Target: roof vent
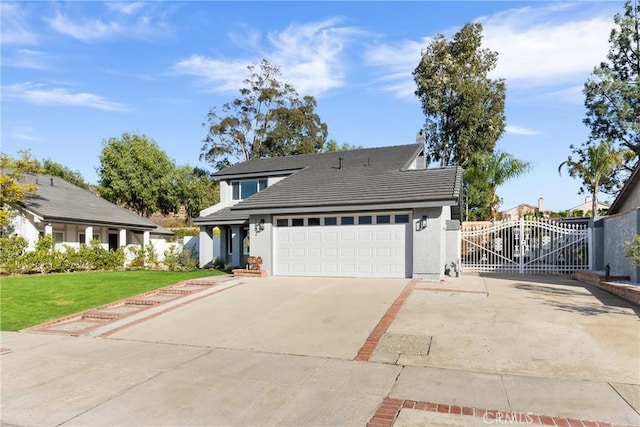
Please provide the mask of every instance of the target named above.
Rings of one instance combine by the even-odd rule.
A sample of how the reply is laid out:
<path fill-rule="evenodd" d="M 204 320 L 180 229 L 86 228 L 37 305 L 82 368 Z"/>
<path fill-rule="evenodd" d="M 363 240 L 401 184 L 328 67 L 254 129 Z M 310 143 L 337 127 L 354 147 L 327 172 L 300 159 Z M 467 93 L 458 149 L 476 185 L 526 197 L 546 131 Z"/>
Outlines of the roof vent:
<path fill-rule="evenodd" d="M 338 158 L 339 162 L 339 167 L 338 169 L 342 170 L 343 168 L 343 158 L 341 157 Z"/>
<path fill-rule="evenodd" d="M 37 185 L 39 185 L 38 179 L 36 176 L 35 183 Z"/>
<path fill-rule="evenodd" d="M 54 180 L 52 177 L 50 180 L 50 185 L 53 186 L 54 184 Z"/>

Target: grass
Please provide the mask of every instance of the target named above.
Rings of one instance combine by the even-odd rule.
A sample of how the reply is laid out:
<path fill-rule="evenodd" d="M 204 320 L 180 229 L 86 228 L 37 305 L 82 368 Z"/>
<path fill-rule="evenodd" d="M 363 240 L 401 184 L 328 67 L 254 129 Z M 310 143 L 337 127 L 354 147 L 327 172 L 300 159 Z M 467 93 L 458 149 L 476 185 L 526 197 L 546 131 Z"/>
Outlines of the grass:
<path fill-rule="evenodd" d="M 186 272 L 152 271 L 137 271 L 81 272 L 58 274 L 14 276 L 0 278 L 0 331 L 15 331 L 125 298 L 186 280 L 225 274 L 214 270 L 197 270 Z"/>

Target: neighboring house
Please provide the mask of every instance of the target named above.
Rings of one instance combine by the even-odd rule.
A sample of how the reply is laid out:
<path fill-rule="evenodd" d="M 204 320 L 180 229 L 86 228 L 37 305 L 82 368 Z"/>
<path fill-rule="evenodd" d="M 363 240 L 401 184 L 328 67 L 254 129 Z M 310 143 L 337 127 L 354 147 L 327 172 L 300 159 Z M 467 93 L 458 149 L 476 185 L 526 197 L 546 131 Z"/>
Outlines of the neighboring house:
<path fill-rule="evenodd" d="M 640 266 L 633 266 L 626 254 L 625 242 L 631 241 L 640 231 L 640 163 L 637 163 L 633 170 L 610 207 L 608 213 L 596 226 L 596 232 L 599 236 L 598 228 L 602 229 L 603 248 L 601 249 L 602 263 L 596 262 L 597 268 L 601 269 L 608 264 L 612 275 L 628 275 L 633 282 L 640 282 Z"/>
<path fill-rule="evenodd" d="M 133 246 L 144 247 L 151 243 L 161 257 L 166 246 L 166 238 L 173 233 L 131 212 L 105 200 L 86 190 L 65 181 L 62 178 L 39 174 L 25 174 L 25 181 L 36 185 L 37 191 L 12 208 L 16 214 L 3 234 L 17 234 L 27 239 L 33 249 L 40 236 L 51 235 L 54 240 L 54 248 L 60 250 L 66 245 L 77 248 L 83 243 L 89 244 L 94 239 L 99 240 L 105 249 L 115 249 L 121 246 Z"/>
<path fill-rule="evenodd" d="M 250 160 L 227 168 L 214 174 L 214 178 L 220 181 L 220 203 L 202 211 L 200 217 L 194 221 L 200 228 L 200 265 L 205 266 L 217 259 L 235 266 L 244 266 L 249 255 L 262 257 L 264 269 L 275 275 L 365 277 L 419 277 L 437 280 L 443 277 L 446 266 L 459 262 L 460 207 L 462 183 L 462 169 L 458 167 L 426 169 L 422 143 L 399 146 Z"/>
<path fill-rule="evenodd" d="M 513 220 L 520 219 L 530 214 L 537 214 L 540 212 L 544 212 L 544 205 L 543 207 L 544 200 L 541 196 L 538 200 L 538 205 L 536 206 L 531 205 L 523 203 L 511 208 L 504 211 L 500 212 L 500 217 L 505 220 Z"/>
<path fill-rule="evenodd" d="M 569 209 L 567 211 L 570 216 L 578 217 L 591 216 L 592 206 L 592 196 L 586 196 L 584 203 L 580 204 Z M 611 208 L 608 204 L 598 201 L 597 206 L 598 212 L 606 212 Z"/>

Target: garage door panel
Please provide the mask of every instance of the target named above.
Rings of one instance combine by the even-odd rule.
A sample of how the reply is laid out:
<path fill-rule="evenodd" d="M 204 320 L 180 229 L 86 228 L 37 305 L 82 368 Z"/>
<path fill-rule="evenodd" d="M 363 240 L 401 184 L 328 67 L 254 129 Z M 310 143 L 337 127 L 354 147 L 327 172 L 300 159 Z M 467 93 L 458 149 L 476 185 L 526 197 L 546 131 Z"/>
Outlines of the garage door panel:
<path fill-rule="evenodd" d="M 360 231 L 358 234 L 358 240 L 362 241 L 364 240 L 368 241 L 373 240 L 373 233 L 370 231 Z"/>
<path fill-rule="evenodd" d="M 371 258 L 373 255 L 373 249 L 371 248 L 359 248 L 358 250 L 358 254 L 359 258 Z"/>
<path fill-rule="evenodd" d="M 291 241 L 296 242 L 302 242 L 306 241 L 306 233 L 303 231 L 299 231 L 297 232 L 293 232 L 291 235 Z"/>
<path fill-rule="evenodd" d="M 275 227 L 275 274 L 280 275 L 341 276 L 350 277 L 406 277 L 406 237 L 409 230 L 406 224 L 373 224 L 369 225 L 357 225 L 318 227 Z"/>
<path fill-rule="evenodd" d="M 340 233 L 340 237 L 341 241 L 354 241 L 356 236 L 355 232 L 350 231 L 348 232 L 343 231 L 343 232 Z"/>

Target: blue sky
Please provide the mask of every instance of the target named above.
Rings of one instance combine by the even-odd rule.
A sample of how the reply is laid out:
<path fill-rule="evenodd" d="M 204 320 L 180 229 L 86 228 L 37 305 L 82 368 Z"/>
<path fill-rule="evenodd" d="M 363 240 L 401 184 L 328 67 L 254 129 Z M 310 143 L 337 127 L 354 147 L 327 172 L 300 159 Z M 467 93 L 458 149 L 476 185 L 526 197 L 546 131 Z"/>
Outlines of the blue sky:
<path fill-rule="evenodd" d="M 623 2 L 510 2 L 506 1 L 396 2 L 130 2 L 1 2 L 2 39 L 1 150 L 13 156 L 19 149 L 30 149 L 37 159 L 52 159 L 80 172 L 89 183 L 97 183 L 96 170 L 103 140 L 129 132 L 145 133 L 179 164 L 207 167 L 198 160 L 206 130 L 202 125 L 209 110 L 237 97 L 248 65 L 263 58 L 281 67 L 282 75 L 303 95 L 316 96 L 318 113 L 329 129 L 329 137 L 341 143 L 372 147 L 412 143 L 424 120 L 412 76 L 422 50 L 438 32 L 450 37 L 467 22 L 482 22 L 485 47 L 499 52 L 498 65 L 492 76 L 507 79 L 507 130 L 496 147 L 531 163 L 532 172 L 499 188 L 503 209 L 522 203 L 536 204 L 539 196 L 544 198 L 546 209 L 565 210 L 583 202 L 585 196 L 576 194 L 581 183 L 556 170 L 570 153 L 569 145 L 586 141 L 582 87 L 596 65 L 605 59 L 614 14 L 623 12 Z"/>

